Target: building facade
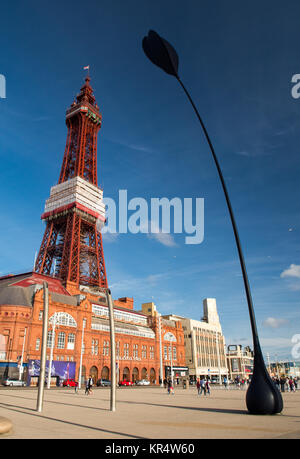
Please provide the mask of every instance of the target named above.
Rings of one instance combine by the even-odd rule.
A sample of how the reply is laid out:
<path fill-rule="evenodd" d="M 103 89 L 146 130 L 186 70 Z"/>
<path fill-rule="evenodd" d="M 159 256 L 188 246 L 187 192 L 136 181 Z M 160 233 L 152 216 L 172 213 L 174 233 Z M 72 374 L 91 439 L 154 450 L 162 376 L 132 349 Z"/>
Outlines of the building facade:
<path fill-rule="evenodd" d="M 253 367 L 254 359 L 253 352 L 249 346 L 242 347 L 242 345 L 228 345 L 227 350 L 227 358 L 228 374 L 230 379 L 234 380 L 238 377 L 239 379 L 246 380 L 250 379 L 253 373 Z"/>
<path fill-rule="evenodd" d="M 222 379 L 228 372 L 226 364 L 225 345 L 225 339 L 223 335 L 219 318 L 215 299 L 204 299 L 203 304 L 203 319 L 200 321 L 175 315 L 166 316 L 167 318 L 181 323 L 184 333 L 185 352 L 186 364 L 189 369 L 189 380 L 195 382 L 198 378 L 205 377 L 214 380 L 222 381 Z"/>
<path fill-rule="evenodd" d="M 53 356 L 53 366 L 61 369 L 59 374 L 52 374 L 52 384 L 58 384 L 65 376 L 68 368 L 74 367 L 74 377 L 78 380 L 80 359 L 82 352 L 82 382 L 91 374 L 95 383 L 101 378 L 110 379 L 111 375 L 110 352 L 110 333 L 107 301 L 104 289 L 96 291 L 86 286 L 77 287 L 75 283 L 67 282 L 65 286 L 58 278 L 37 273 L 26 273 L 15 276 L 0 277 L 0 377 L 18 376 L 20 363 L 23 363 L 24 373 L 22 377 L 30 384 L 36 384 L 36 378 L 31 378 L 30 361 L 38 365 L 41 355 L 43 312 L 43 282 L 47 282 L 49 290 L 49 321 L 47 343 L 47 358 L 49 362 L 52 343 L 52 339 L 54 335 Z M 153 315 L 149 313 L 144 306 L 140 311 L 134 310 L 134 299 L 125 297 L 114 301 L 114 308 L 117 372 L 117 380 L 135 381 L 139 379 L 147 379 L 153 384 L 159 384 L 160 370 L 160 326 L 157 313 Z M 172 342 L 173 362 L 180 366 L 185 366 L 184 339 L 181 324 L 170 321 L 163 323 L 163 339 L 166 344 L 171 336 L 176 339 Z M 171 362 L 166 357 L 163 361 L 164 367 Z M 55 334 L 53 334 L 53 324 L 56 317 Z"/>

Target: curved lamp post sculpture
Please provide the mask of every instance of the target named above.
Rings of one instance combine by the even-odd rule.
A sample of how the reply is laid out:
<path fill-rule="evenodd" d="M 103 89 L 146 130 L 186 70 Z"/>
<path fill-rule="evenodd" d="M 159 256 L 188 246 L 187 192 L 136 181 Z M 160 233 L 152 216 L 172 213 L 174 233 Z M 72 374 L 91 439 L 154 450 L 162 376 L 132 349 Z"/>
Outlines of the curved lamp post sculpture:
<path fill-rule="evenodd" d="M 178 56 L 171 44 L 161 37 L 154 31 L 150 30 L 148 36 L 144 37 L 142 44 L 144 52 L 151 62 L 161 68 L 167 73 L 175 77 L 182 87 L 192 105 L 195 112 L 202 127 L 216 166 L 225 196 L 232 224 L 238 252 L 241 266 L 249 311 L 253 340 L 254 362 L 253 375 L 246 396 L 246 402 L 247 408 L 250 414 L 276 414 L 281 412 L 283 408 L 283 403 L 281 394 L 277 388 L 273 383 L 266 369 L 259 341 L 253 305 L 247 273 L 237 228 L 229 197 L 221 169 L 211 141 L 205 126 L 193 101 L 178 75 Z"/>

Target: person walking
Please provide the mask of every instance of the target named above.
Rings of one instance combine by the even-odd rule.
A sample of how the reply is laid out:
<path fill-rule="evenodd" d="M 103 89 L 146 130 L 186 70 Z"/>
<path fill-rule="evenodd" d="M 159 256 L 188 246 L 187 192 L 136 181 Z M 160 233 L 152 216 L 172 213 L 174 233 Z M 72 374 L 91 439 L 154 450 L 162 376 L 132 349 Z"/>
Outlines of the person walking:
<path fill-rule="evenodd" d="M 291 392 L 295 392 L 295 387 L 293 379 L 290 377 L 289 381 L 288 381 L 290 389 Z"/>
<path fill-rule="evenodd" d="M 167 391 L 169 395 L 171 391 L 171 386 L 172 384 L 170 379 L 168 379 L 167 384 Z"/>
<path fill-rule="evenodd" d="M 277 375 L 274 379 L 274 382 L 278 390 L 280 391 L 280 381 Z"/>
<path fill-rule="evenodd" d="M 198 378 L 196 384 L 198 396 L 200 395 L 200 390 L 201 388 L 200 381 Z"/>
<path fill-rule="evenodd" d="M 223 380 L 223 384 L 225 389 L 229 388 L 228 387 L 228 381 L 226 375 Z"/>
<path fill-rule="evenodd" d="M 205 388 L 208 395 L 210 395 L 210 383 L 209 379 L 207 379 L 205 384 Z"/>
<path fill-rule="evenodd" d="M 297 389 L 298 383 L 297 378 L 298 377 L 294 377 L 293 381 L 294 381 L 295 392 Z"/>
<path fill-rule="evenodd" d="M 202 377 L 200 381 L 200 396 L 204 391 L 204 395 L 206 395 L 206 392 L 205 379 Z"/>
<path fill-rule="evenodd" d="M 281 392 L 285 392 L 285 388 L 286 380 L 284 376 L 281 376 L 280 380 Z"/>
<path fill-rule="evenodd" d="M 90 395 L 92 392 L 93 380 L 91 376 L 92 375 L 90 375 L 86 382 L 86 386 L 85 393 L 86 395 Z"/>

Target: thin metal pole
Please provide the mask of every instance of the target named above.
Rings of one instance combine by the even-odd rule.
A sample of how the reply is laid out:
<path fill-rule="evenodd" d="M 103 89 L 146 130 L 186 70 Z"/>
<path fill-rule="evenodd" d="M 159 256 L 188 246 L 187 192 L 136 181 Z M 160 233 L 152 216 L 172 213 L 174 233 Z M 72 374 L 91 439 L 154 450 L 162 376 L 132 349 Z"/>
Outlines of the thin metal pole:
<path fill-rule="evenodd" d="M 113 303 L 111 296 L 111 293 L 109 289 L 107 289 L 107 298 L 109 309 L 110 332 L 110 336 L 111 358 L 111 390 L 110 407 L 110 411 L 116 411 L 116 363 L 115 340 L 114 318 Z"/>
<path fill-rule="evenodd" d="M 19 379 L 20 381 L 23 373 L 23 362 L 24 354 L 25 342 L 27 329 L 25 326 L 24 335 L 22 348 L 22 352 L 21 359 L 19 369 Z"/>
<path fill-rule="evenodd" d="M 161 314 L 159 314 L 159 343 L 160 361 L 160 378 L 161 380 L 160 387 L 164 387 L 163 380 L 163 370 L 162 353 L 162 344 L 161 327 Z"/>
<path fill-rule="evenodd" d="M 172 341 L 170 342 L 171 354 L 171 378 L 172 388 L 173 386 L 173 352 Z"/>
<path fill-rule="evenodd" d="M 42 411 L 43 402 L 44 386 L 45 379 L 46 361 L 47 338 L 48 324 L 49 299 L 48 285 L 47 281 L 43 283 L 44 297 L 43 323 L 42 342 L 41 350 L 40 367 L 40 372 L 38 390 L 37 409 L 38 413 Z"/>
<path fill-rule="evenodd" d="M 81 389 L 82 370 L 82 368 L 83 353 L 84 337 L 84 332 L 86 321 L 86 319 L 83 319 L 83 327 L 82 332 L 81 347 L 80 364 L 79 370 L 78 383 L 78 389 Z"/>
<path fill-rule="evenodd" d="M 221 373 L 220 355 L 219 350 L 219 344 L 218 333 L 216 329 L 216 343 L 217 359 L 218 363 L 219 377 L 219 385 L 222 386 Z"/>
<path fill-rule="evenodd" d="M 56 321 L 57 313 L 55 312 L 53 316 L 52 330 L 52 334 L 51 347 L 49 363 L 48 368 L 47 388 L 48 389 L 50 389 L 51 375 L 53 357 L 53 353 L 55 341 L 55 335 Z"/>

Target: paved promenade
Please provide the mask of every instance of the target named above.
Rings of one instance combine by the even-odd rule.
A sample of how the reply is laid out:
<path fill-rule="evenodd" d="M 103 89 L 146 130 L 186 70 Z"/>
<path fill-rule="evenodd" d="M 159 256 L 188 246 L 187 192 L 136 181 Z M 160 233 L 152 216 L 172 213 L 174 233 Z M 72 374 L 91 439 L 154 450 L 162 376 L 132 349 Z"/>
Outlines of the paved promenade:
<path fill-rule="evenodd" d="M 116 412 L 110 412 L 110 388 L 95 388 L 92 395 L 86 396 L 83 389 L 77 395 L 72 388 L 45 388 L 43 408 L 41 413 L 36 412 L 37 400 L 37 388 L 0 388 L 0 416 L 11 421 L 13 427 L 11 432 L 0 435 L 0 439 L 126 439 L 234 439 L 243 438 L 247 439 L 258 438 L 272 439 L 279 438 L 300 438 L 300 392 L 283 394 L 284 410 L 282 414 L 271 416 L 256 416 L 248 414 L 245 403 L 245 390 L 213 388 L 210 396 L 198 396 L 195 388 L 191 386 L 188 390 L 176 389 L 174 395 L 168 395 L 165 389 L 155 387 L 117 388 Z"/>

